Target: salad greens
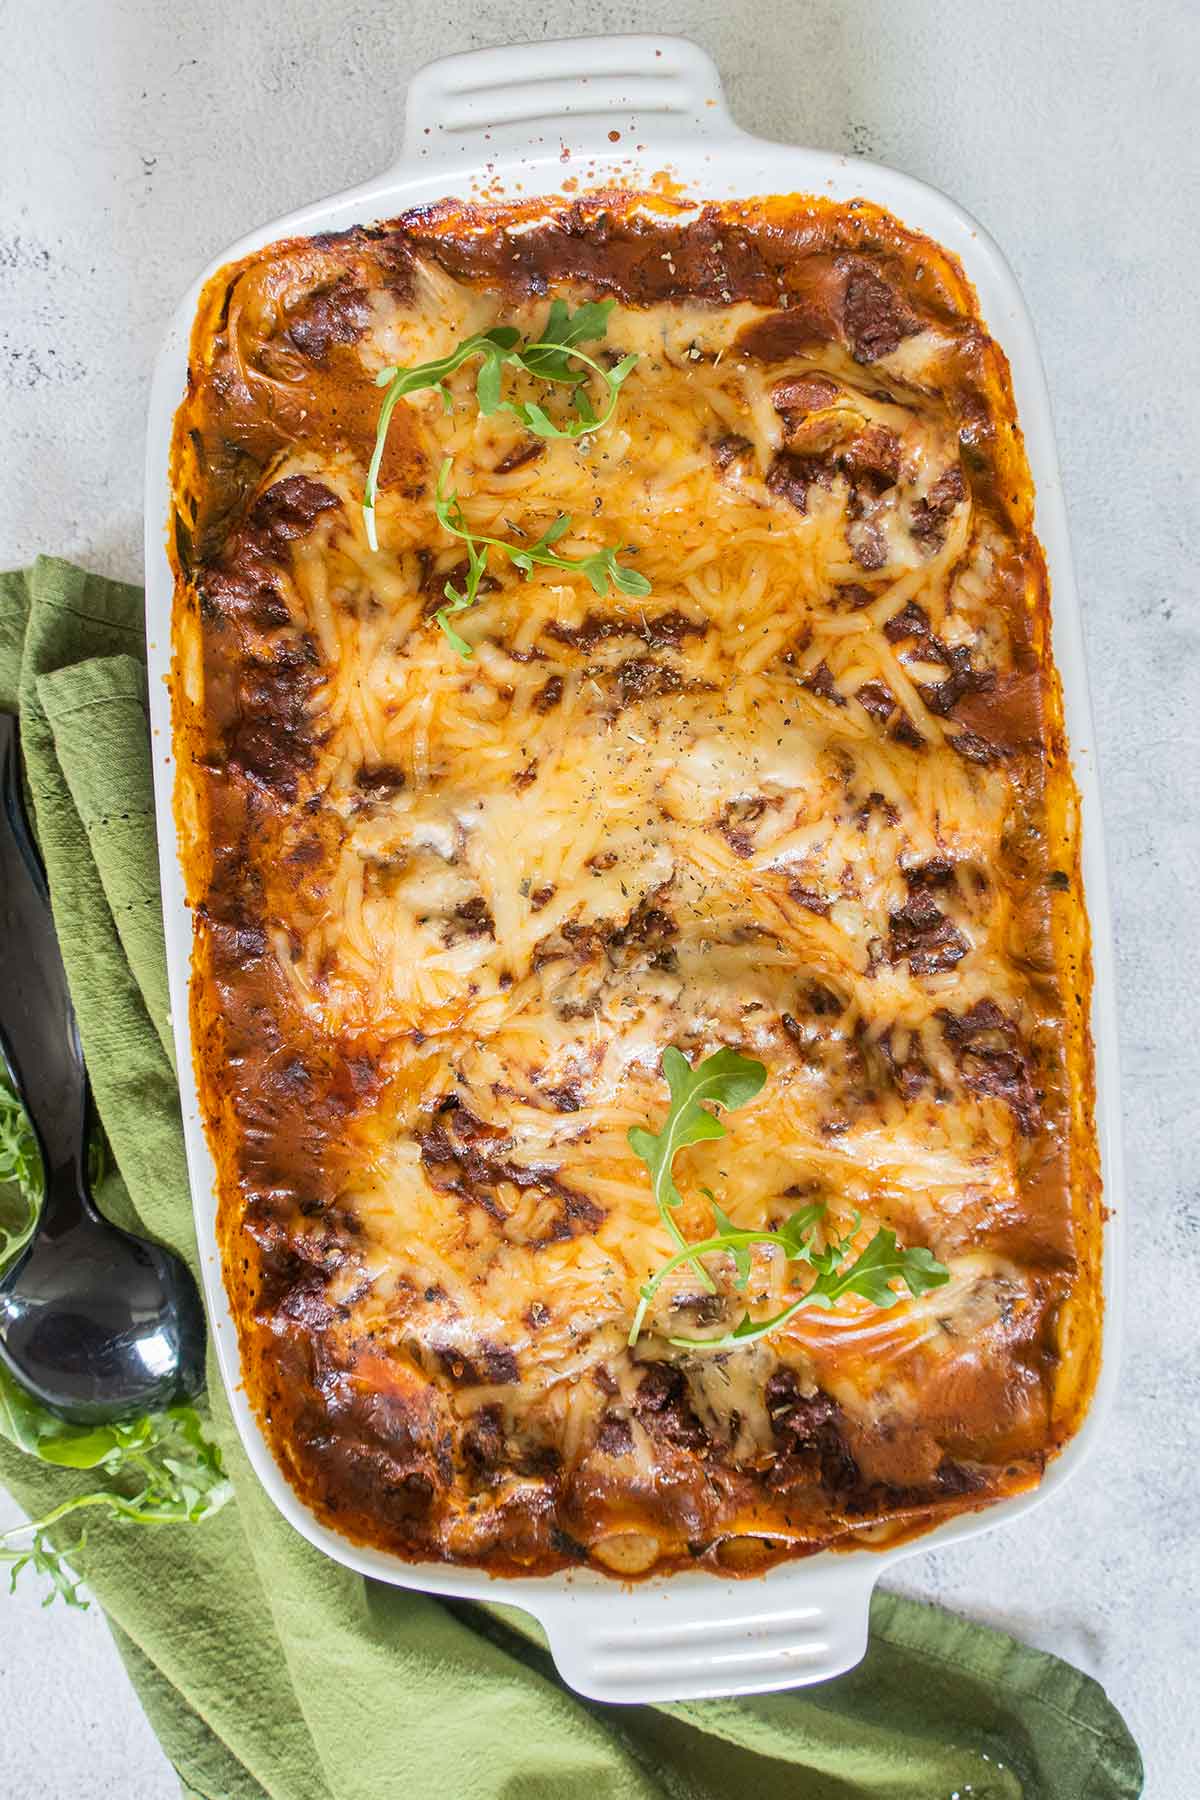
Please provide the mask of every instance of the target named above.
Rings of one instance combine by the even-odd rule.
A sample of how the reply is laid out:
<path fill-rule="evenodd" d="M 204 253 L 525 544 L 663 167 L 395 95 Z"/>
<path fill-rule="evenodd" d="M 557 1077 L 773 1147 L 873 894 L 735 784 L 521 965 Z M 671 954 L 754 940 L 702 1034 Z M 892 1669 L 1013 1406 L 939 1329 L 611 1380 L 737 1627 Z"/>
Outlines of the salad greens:
<path fill-rule="evenodd" d="M 0 1564 L 9 1564 L 10 1592 L 22 1570 L 29 1568 L 49 1581 L 45 1604 L 59 1596 L 70 1605 L 86 1608 L 71 1562 L 87 1541 L 84 1532 L 70 1545 L 56 1545 L 48 1534 L 52 1528 L 74 1513 L 95 1513 L 134 1524 L 196 1523 L 214 1514 L 232 1495 L 217 1445 L 209 1439 L 197 1410 L 188 1404 L 123 1422 L 93 1426 L 70 1424 L 49 1411 L 0 1364 L 0 1435 L 23 1453 L 63 1469 L 96 1471 L 96 1488 L 65 1499 L 40 1518 L 0 1534 Z M 35 1228 L 40 1208 L 42 1173 L 36 1143 L 22 1106 L 6 1084 L 0 1086 L 0 1270 L 19 1254 Z M 98 1132 L 89 1147 L 92 1179 L 103 1173 L 103 1140 Z"/>
<path fill-rule="evenodd" d="M 676 1152 L 693 1143 L 725 1137 L 728 1128 L 702 1104 L 706 1101 L 729 1111 L 748 1103 L 761 1089 L 766 1079 L 765 1065 L 724 1048 L 693 1069 L 679 1048 L 671 1046 L 663 1053 L 662 1066 L 671 1096 L 671 1105 L 661 1133 L 656 1134 L 639 1127 L 628 1131 L 629 1146 L 648 1168 L 660 1216 L 683 1253 L 679 1260 L 686 1260 L 691 1253 L 672 1213 L 683 1201 L 672 1175 Z M 630 1334 L 630 1343 L 636 1342 L 649 1300 L 644 1292 Z M 703 1264 L 697 1261 L 695 1267 L 708 1292 L 716 1293 L 716 1287 Z"/>
<path fill-rule="evenodd" d="M 808 1305 L 830 1309 L 846 1294 L 855 1294 L 882 1308 L 892 1307 L 902 1297 L 891 1284 L 899 1279 L 913 1298 L 945 1284 L 951 1276 L 926 1247 L 900 1248 L 893 1230 L 881 1227 L 857 1257 L 850 1257 L 861 1221 L 857 1215 L 847 1235 L 816 1248 L 816 1235 L 825 1213 L 824 1203 L 811 1203 L 796 1211 L 776 1230 L 750 1230 L 737 1227 L 706 1188 L 717 1229 L 708 1239 L 687 1243 L 672 1213 L 683 1201 L 672 1174 L 675 1154 L 687 1145 L 726 1136 L 727 1127 L 703 1105 L 705 1101 L 731 1111 L 755 1097 L 766 1081 L 765 1065 L 725 1048 L 693 1068 L 679 1049 L 671 1045 L 662 1055 L 672 1102 L 661 1133 L 636 1128 L 628 1132 L 629 1145 L 648 1168 L 659 1212 L 680 1248 L 643 1286 L 627 1342 L 634 1346 L 641 1332 L 647 1311 L 666 1276 L 684 1263 L 691 1263 L 710 1294 L 718 1291 L 702 1258 L 726 1252 L 733 1260 L 735 1288 L 743 1292 L 749 1284 L 752 1246 L 763 1243 L 781 1249 L 788 1263 L 811 1267 L 815 1277 L 803 1296 L 769 1318 L 755 1320 L 747 1310 L 734 1329 L 716 1338 L 669 1337 L 671 1345 L 698 1350 L 728 1350 L 767 1335 Z"/>
<path fill-rule="evenodd" d="M 0 1074 L 0 1271 L 17 1256 L 32 1236 L 37 1221 L 42 1180 L 41 1162 L 35 1137 L 23 1107 Z"/>
<path fill-rule="evenodd" d="M 440 466 L 434 508 L 443 529 L 467 544 L 467 574 L 461 591 L 448 580 L 443 590 L 449 604 L 438 611 L 434 618 L 456 651 L 465 658 L 472 654 L 471 646 L 448 623 L 450 616 L 474 606 L 491 549 L 505 555 L 527 580 L 536 565 L 584 575 L 598 596 L 603 597 L 613 588 L 626 595 L 639 596 L 650 593 L 650 582 L 640 573 L 616 562 L 618 551 L 610 547 L 578 559 L 558 555 L 552 548 L 571 526 L 570 516 L 561 513 L 534 544 L 512 543 L 471 532 L 458 496 L 448 488 L 451 459 L 447 457 Z"/>
<path fill-rule="evenodd" d="M 579 348 L 604 337 L 614 301 L 586 302 L 573 313 L 564 299 L 553 300 L 539 339 L 523 341 L 517 328 L 502 326 L 464 339 L 444 357 L 409 368 L 399 366 L 382 369 L 375 382 L 387 390 L 380 408 L 375 444 L 364 490 L 363 513 L 369 547 L 378 550 L 375 510 L 379 475 L 392 415 L 399 400 L 413 393 L 431 390 L 438 393 L 448 413 L 453 403 L 445 380 L 466 362 L 478 356 L 481 364 L 476 377 L 476 397 L 481 414 L 512 413 L 531 433 L 544 438 L 576 439 L 604 426 L 614 414 L 621 387 L 638 360 L 636 355 L 623 356 L 609 369 Z M 541 406 L 531 401 L 513 401 L 502 398 L 502 378 L 505 367 L 519 368 L 542 382 L 569 385 L 575 418 L 557 425 Z M 586 385 L 593 377 L 603 384 L 604 398 L 600 412 L 595 411 Z"/>

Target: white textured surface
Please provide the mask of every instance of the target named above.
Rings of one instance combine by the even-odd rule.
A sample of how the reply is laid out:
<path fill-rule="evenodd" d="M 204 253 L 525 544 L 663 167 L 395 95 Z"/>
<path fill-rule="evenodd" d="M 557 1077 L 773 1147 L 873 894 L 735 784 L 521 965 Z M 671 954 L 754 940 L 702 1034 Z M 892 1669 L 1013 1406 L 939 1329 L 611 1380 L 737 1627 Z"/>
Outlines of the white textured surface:
<path fill-rule="evenodd" d="M 1193 1352 L 1170 1322 L 1193 1319 L 1200 1231 L 1190 1150 L 1198 1132 L 1195 957 L 1200 840 L 1194 799 L 1200 693 L 1195 472 L 1200 463 L 1195 272 L 1200 260 L 1193 110 L 1200 33 L 1194 0 L 1162 0 L 1138 11 L 1114 0 L 962 0 L 953 9 L 922 0 L 680 0 L 674 5 L 587 0 L 410 0 L 405 7 L 290 0 L 270 4 L 0 0 L 4 54 L 0 140 L 0 423 L 6 455 L 0 494 L 0 565 L 52 548 L 111 574 L 139 575 L 140 469 L 146 374 L 176 297 L 208 257 L 252 225 L 361 178 L 393 156 L 407 74 L 430 56 L 523 37 L 644 29 L 687 31 L 716 55 L 738 121 L 761 134 L 870 155 L 947 189 L 988 225 L 1015 265 L 1039 330 L 1054 400 L 1098 716 L 1117 918 L 1134 1267 L 1122 1398 L 1107 1443 L 1061 1498 L 1008 1532 L 911 1559 L 895 1583 L 1004 1626 L 1095 1673 L 1125 1712 L 1147 1756 L 1147 1800 L 1183 1800 L 1200 1757 L 1191 1605 L 1200 1577 L 1190 1430 L 1200 1394 Z M 0 1716 L 8 1719 L 4 1791 L 31 1800 L 166 1800 L 178 1791 L 131 1697 L 97 1614 L 40 1613 L 31 1592 L 0 1604 Z M 54 1719 L 52 1757 L 45 1732 L 12 1730 L 12 1721 Z"/>

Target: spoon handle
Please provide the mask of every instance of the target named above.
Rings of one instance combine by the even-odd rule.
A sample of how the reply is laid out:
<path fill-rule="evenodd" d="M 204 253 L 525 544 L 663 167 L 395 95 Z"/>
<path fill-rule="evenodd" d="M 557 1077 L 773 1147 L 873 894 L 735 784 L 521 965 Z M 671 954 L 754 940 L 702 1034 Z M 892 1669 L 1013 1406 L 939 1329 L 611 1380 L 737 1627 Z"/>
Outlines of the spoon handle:
<path fill-rule="evenodd" d="M 88 1207 L 84 1162 L 88 1088 L 79 1037 L 51 912 L 48 887 L 24 807 L 17 721 L 10 715 L 0 714 L 0 1050 L 37 1138 L 45 1172 L 45 1200 L 39 1231 L 54 1235 Z"/>

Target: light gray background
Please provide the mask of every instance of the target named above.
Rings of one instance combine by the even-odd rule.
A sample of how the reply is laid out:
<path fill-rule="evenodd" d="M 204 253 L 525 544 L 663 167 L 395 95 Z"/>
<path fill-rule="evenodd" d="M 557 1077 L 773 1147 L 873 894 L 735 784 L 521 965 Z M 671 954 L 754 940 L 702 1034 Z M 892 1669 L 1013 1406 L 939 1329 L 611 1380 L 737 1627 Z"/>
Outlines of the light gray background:
<path fill-rule="evenodd" d="M 399 0 L 390 5 L 238 0 L 0 0 L 0 563 L 53 550 L 125 578 L 141 573 L 141 456 L 148 371 L 170 311 L 199 266 L 249 227 L 363 178 L 390 160 L 398 143 L 406 79 L 417 64 L 442 53 L 523 38 L 639 29 L 690 33 L 716 56 L 738 121 L 761 134 L 874 157 L 944 188 L 983 220 L 1011 258 L 1038 326 L 1054 401 L 1097 709 L 1118 936 L 1133 1269 L 1131 1317 L 1118 1415 L 1100 1450 L 1063 1496 L 1012 1530 L 906 1562 L 898 1585 L 1001 1625 L 1078 1663 L 1105 1683 L 1144 1746 L 1150 1800 L 1194 1795 L 1200 1747 L 1194 1608 L 1198 1587 L 1195 1412 L 1200 1225 L 1193 1160 L 1200 1072 L 1196 1039 L 1200 850 L 1193 782 L 1200 735 L 1200 643 L 1197 626 L 1200 200 L 1196 154 L 1200 11 L 1192 0 L 956 0 L 680 0 L 677 5 L 596 0 Z M 32 1591 L 0 1601 L 0 1717 L 6 1721 L 3 1792 L 21 1800 L 163 1800 L 178 1792 L 120 1671 L 97 1614 L 40 1613 Z"/>

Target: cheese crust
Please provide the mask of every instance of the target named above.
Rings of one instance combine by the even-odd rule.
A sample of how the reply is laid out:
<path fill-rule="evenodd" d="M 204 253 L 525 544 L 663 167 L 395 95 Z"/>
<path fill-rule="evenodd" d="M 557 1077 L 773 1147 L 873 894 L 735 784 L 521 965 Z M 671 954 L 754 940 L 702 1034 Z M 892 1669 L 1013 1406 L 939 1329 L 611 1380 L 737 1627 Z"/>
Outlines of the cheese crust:
<path fill-rule="evenodd" d="M 1101 1213 L 1088 1016 L 1090 971 L 1078 836 L 1032 492 L 1005 361 L 955 260 L 878 209 L 794 196 L 697 208 L 660 196 L 609 194 L 491 208 L 449 204 L 368 229 L 272 245 L 213 277 L 198 310 L 174 453 L 176 806 L 195 930 L 191 1006 L 199 1089 L 219 1178 L 219 1237 L 248 1393 L 284 1473 L 315 1514 L 347 1536 L 400 1554 L 527 1575 L 585 1562 L 624 1578 L 689 1566 L 746 1572 L 825 1547 L 879 1546 L 1034 1484 L 1085 1412 L 1098 1366 Z M 947 1285 L 884 1310 L 852 1297 L 733 1351 L 672 1347 L 778 1309 L 804 1290 L 774 1246 L 758 1247 L 744 1295 L 727 1257 L 667 1277 L 634 1349 L 626 1342 L 641 1286 L 675 1248 L 626 1133 L 666 1116 L 661 1053 L 673 1043 L 693 1060 L 728 1045 L 766 1065 L 762 1093 L 676 1163 L 686 1236 L 711 1235 L 710 1190 L 738 1225 L 765 1231 L 815 1199 L 830 1237 L 887 1226 L 949 1268 Z M 611 424 L 581 439 L 531 437 L 512 413 L 480 414 L 472 364 L 396 406 L 382 467 L 373 552 L 360 513 L 385 367 L 423 363 L 500 324 L 536 338 L 551 299 L 615 301 L 597 358 L 638 353 Z M 473 651 L 462 660 L 432 620 L 465 557 L 433 510 L 443 459 L 472 530 L 516 545 L 571 517 L 555 551 L 576 558 L 610 546 L 651 582 L 647 597 L 600 596 L 578 575 L 491 559 L 477 605 L 453 621 Z M 565 401 L 517 371 L 504 391 L 560 411 Z"/>

